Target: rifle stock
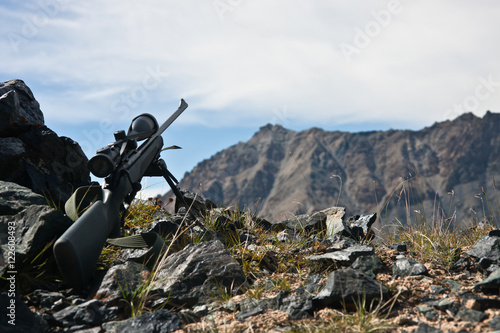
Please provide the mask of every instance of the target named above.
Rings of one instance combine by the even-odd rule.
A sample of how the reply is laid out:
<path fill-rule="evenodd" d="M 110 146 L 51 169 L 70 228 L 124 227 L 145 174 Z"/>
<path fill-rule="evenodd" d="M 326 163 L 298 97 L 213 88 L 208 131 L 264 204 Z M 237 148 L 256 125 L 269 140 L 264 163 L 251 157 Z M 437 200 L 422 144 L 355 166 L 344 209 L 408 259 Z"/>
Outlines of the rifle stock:
<path fill-rule="evenodd" d="M 77 288 L 82 288 L 90 279 L 92 275 L 93 269 L 104 246 L 109 233 L 109 221 L 107 221 L 107 217 L 109 210 L 102 201 L 97 201 L 58 239 L 54 245 L 54 254 L 62 276 L 65 282 Z"/>

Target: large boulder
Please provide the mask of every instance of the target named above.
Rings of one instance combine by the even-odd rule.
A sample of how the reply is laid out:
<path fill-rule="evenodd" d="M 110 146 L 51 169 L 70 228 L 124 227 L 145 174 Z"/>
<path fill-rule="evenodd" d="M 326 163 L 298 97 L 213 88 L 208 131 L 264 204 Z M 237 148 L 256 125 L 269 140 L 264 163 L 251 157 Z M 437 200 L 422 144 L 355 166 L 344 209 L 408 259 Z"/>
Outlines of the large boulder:
<path fill-rule="evenodd" d="M 43 114 L 32 92 L 22 80 L 10 80 L 0 84 L 0 180 L 12 182 L 25 186 L 40 194 L 44 194 L 49 200 L 58 203 L 66 201 L 75 188 L 90 183 L 89 171 L 87 167 L 87 158 L 78 144 L 67 137 L 61 137 L 45 126 Z"/>
<path fill-rule="evenodd" d="M 47 201 L 43 196 L 34 193 L 30 190 L 17 184 L 0 181 L 0 276 L 4 274 L 6 270 L 17 270 L 25 259 L 32 259 L 48 249 L 47 246 L 61 235 L 71 225 L 72 221 L 60 211 L 47 205 Z"/>
<path fill-rule="evenodd" d="M 158 269 L 157 281 L 152 288 L 152 293 L 158 295 L 166 297 L 170 304 L 191 306 L 196 304 L 200 301 L 210 299 L 221 295 L 221 293 L 236 294 L 241 287 L 246 286 L 246 278 L 241 267 L 225 248 L 221 242 L 217 240 L 215 241 L 205 242 L 187 245 L 183 250 L 168 256 Z"/>

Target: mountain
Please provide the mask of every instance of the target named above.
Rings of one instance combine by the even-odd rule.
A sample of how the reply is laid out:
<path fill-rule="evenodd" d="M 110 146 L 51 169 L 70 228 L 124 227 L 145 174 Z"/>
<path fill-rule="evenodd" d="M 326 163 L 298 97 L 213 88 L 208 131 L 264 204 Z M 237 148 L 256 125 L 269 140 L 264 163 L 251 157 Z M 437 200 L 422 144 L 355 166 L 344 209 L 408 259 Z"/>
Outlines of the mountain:
<path fill-rule="evenodd" d="M 418 131 L 402 130 L 377 131 L 353 133 L 334 131 L 327 131 L 317 128 L 301 131 L 288 130 L 279 125 L 265 125 L 247 142 L 241 142 L 224 150 L 201 162 L 180 181 L 180 188 L 197 192 L 217 203 L 247 207 L 264 218 L 275 221 L 337 205 L 346 207 L 349 214 L 360 214 L 378 212 L 380 221 L 385 219 L 385 224 L 397 218 L 404 221 L 408 213 L 414 218 L 425 214 L 427 219 L 439 214 L 457 221 L 473 218 L 480 220 L 492 214 L 498 218 L 500 211 L 494 179 L 500 179 L 500 114 L 488 111 L 481 119 L 470 113 L 464 114 L 452 121 L 440 122 Z"/>

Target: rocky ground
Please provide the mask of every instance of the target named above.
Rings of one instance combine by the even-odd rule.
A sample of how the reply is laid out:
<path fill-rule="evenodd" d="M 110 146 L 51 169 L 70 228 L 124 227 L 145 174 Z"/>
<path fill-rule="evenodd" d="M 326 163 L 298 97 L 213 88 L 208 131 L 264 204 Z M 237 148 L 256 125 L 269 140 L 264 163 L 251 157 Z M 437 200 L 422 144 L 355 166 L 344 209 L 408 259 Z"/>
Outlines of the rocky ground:
<path fill-rule="evenodd" d="M 186 193 L 194 216 L 182 208 L 173 215 L 162 210 L 156 202 L 142 203 L 129 216 L 125 230 L 129 234 L 154 231 L 163 237 L 168 249 L 157 263 L 145 265 L 137 261 L 147 250 L 132 250 L 106 246 L 99 261 L 95 276 L 85 289 L 76 289 L 62 282 L 54 265 L 50 245 L 54 238 L 61 234 L 70 222 L 60 211 L 47 206 L 42 197 L 16 184 L 2 182 L 0 188 L 0 239 L 2 247 L 0 308 L 8 310 L 0 318 L 0 331 L 5 332 L 309 332 L 345 331 L 350 332 L 492 332 L 500 329 L 500 231 L 484 224 L 480 231 L 469 229 L 467 234 L 477 233 L 477 240 L 468 247 L 444 250 L 435 240 L 431 243 L 436 253 L 453 253 L 452 260 L 415 260 L 421 257 L 412 242 L 384 242 L 371 229 L 377 215 L 357 216 L 347 219 L 342 208 L 330 208 L 313 214 L 273 223 L 230 208 L 215 208 L 210 202 L 192 194 Z M 15 262 L 8 257 L 15 248 Z"/>

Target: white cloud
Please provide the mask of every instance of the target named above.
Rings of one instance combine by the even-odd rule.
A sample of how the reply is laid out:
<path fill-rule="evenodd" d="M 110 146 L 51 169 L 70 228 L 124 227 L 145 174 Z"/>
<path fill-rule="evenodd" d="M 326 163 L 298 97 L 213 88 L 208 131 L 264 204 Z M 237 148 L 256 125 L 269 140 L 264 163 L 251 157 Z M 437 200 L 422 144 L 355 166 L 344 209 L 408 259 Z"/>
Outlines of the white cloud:
<path fill-rule="evenodd" d="M 491 75 L 494 81 L 500 81 L 499 47 L 495 41 L 500 40 L 499 4 L 494 1 L 471 2 L 467 1 L 335 1 L 327 3 L 320 1 L 162 1 L 95 1 L 45 0 L 45 8 L 34 1 L 24 1 L 22 6 L 13 0 L 1 4 L 0 47 L 5 65 L 0 71 L 1 78 L 22 78 L 40 88 L 35 93 L 47 117 L 57 117 L 59 121 L 76 122 L 95 120 L 103 117 L 116 118 L 117 101 L 134 94 L 136 99 L 129 103 L 130 114 L 149 106 L 159 110 L 176 103 L 182 96 L 190 103 L 191 113 L 181 120 L 210 126 L 230 126 L 235 122 L 258 126 L 276 119 L 275 110 L 288 109 L 291 125 L 305 123 L 309 126 L 321 126 L 326 122 L 415 122 L 428 124 L 448 116 L 447 110 L 475 93 L 479 78 Z M 359 49 L 348 62 L 340 47 L 344 43 L 355 45 L 358 32 L 369 34 L 368 46 Z M 475 112 L 482 115 L 486 109 L 499 110 L 500 86 L 487 99 L 480 100 Z M 141 90 L 151 68 L 170 73 L 153 87 Z M 213 5 L 222 3 L 232 5 L 222 12 Z M 398 9 L 389 16 L 382 16 L 393 7 Z M 19 36 L 18 44 L 12 42 L 13 33 Z"/>

